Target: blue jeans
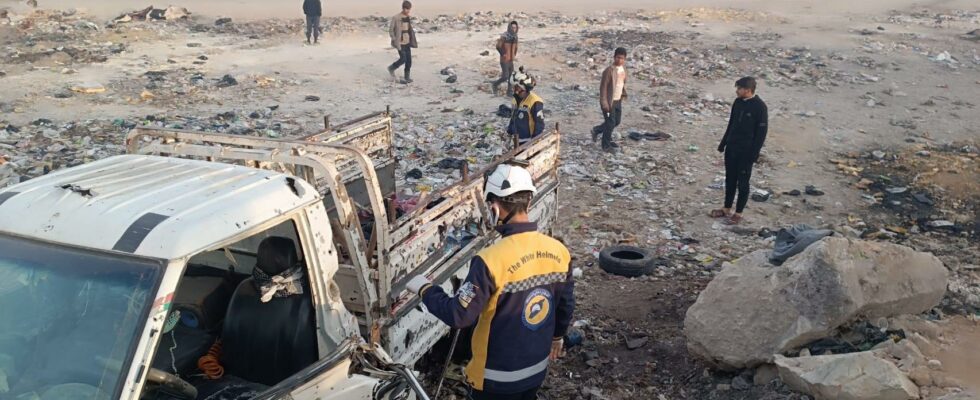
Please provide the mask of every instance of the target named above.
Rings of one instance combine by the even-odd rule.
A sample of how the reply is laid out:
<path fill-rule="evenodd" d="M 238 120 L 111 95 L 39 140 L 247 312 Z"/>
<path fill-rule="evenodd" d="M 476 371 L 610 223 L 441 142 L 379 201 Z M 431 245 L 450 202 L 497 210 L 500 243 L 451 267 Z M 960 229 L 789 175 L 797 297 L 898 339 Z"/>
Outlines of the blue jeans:
<path fill-rule="evenodd" d="M 408 45 L 402 45 L 398 51 L 399 59 L 389 66 L 389 70 L 394 70 L 404 65 L 404 71 L 407 77 L 409 75 L 412 65 L 412 60 L 411 47 Z"/>

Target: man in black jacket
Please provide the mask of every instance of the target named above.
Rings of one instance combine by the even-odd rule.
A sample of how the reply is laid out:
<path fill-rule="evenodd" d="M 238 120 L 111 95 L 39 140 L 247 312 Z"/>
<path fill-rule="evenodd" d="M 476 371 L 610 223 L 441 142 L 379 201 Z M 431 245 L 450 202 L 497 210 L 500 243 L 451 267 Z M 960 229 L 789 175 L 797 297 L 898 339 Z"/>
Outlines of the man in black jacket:
<path fill-rule="evenodd" d="M 738 224 L 742 219 L 742 213 L 747 203 L 750 186 L 749 181 L 753 164 L 757 161 L 766 138 L 768 125 L 768 112 L 766 104 L 755 94 L 756 80 L 752 77 L 743 77 L 735 83 L 737 97 L 732 106 L 729 122 L 725 133 L 718 147 L 718 151 L 724 153 L 726 177 L 724 208 L 713 210 L 710 215 L 716 218 L 727 218 L 726 223 L 731 225 Z M 738 197 L 733 214 L 732 208 L 737 192 Z"/>
<path fill-rule="evenodd" d="M 303 7 L 304 14 L 306 15 L 306 43 L 309 44 L 311 43 L 316 44 L 320 34 L 320 20 L 322 13 L 321 3 L 320 0 L 304 0 Z"/>

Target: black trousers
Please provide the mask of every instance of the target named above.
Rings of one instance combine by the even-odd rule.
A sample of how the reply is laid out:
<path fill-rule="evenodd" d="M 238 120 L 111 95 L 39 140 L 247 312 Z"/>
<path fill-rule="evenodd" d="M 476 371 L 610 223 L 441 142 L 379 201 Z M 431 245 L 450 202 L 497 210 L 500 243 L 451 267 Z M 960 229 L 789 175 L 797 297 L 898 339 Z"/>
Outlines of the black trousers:
<path fill-rule="evenodd" d="M 389 69 L 393 70 L 398 68 L 404 65 L 404 71 L 407 76 L 410 72 L 412 65 L 412 60 L 411 47 L 408 45 L 402 45 L 398 51 L 399 59 L 392 64 Z"/>
<path fill-rule="evenodd" d="M 596 131 L 602 133 L 602 147 L 607 148 L 612 146 L 612 135 L 614 128 L 618 127 L 621 123 L 622 111 L 621 101 L 617 100 L 612 103 L 610 113 L 602 112 L 604 120 L 603 123 L 593 128 Z"/>
<path fill-rule="evenodd" d="M 512 394 L 498 394 L 478 391 L 476 390 L 471 390 L 470 395 L 470 400 L 536 400 L 539 387 L 535 387 L 526 391 Z"/>
<path fill-rule="evenodd" d="M 316 16 L 306 15 L 306 36 L 307 40 L 317 41 L 320 34 L 320 16 Z"/>
<path fill-rule="evenodd" d="M 512 94 L 512 84 L 509 79 L 514 71 L 514 62 L 506 62 L 500 61 L 501 71 L 501 75 L 499 79 L 493 83 L 494 89 L 503 83 L 507 83 L 508 87 L 507 92 L 508 96 Z"/>
<path fill-rule="evenodd" d="M 726 171 L 725 190 L 725 199 L 724 208 L 731 208 L 734 202 L 736 207 L 735 212 L 742 213 L 747 203 L 750 196 L 750 180 L 752 169 L 755 159 L 754 155 L 748 150 L 744 150 L 727 148 L 725 152 L 725 167 Z M 737 191 L 737 203 L 735 201 Z"/>

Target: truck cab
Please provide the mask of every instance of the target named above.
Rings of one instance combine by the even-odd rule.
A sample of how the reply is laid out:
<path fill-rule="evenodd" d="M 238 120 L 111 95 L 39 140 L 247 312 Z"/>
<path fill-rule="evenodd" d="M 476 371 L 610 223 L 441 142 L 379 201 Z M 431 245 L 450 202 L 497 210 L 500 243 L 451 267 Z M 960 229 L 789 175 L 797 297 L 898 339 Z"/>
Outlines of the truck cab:
<path fill-rule="evenodd" d="M 0 190 L 0 399 L 187 399 L 204 398 L 387 399 L 404 395 L 428 398 L 409 369 L 449 328 L 421 310 L 419 297 L 404 290 L 405 281 L 421 272 L 447 288 L 466 274 L 469 258 L 496 238 L 485 222 L 487 210 L 482 198 L 482 173 L 464 173 L 462 181 L 422 199 L 410 210 L 396 206 L 391 117 L 382 112 L 297 140 L 279 140 L 137 127 L 127 138 L 129 153 L 55 172 Z M 543 184 L 531 212 L 546 228 L 554 218 L 557 201 L 557 132 L 508 152 L 495 162 L 524 162 Z"/>

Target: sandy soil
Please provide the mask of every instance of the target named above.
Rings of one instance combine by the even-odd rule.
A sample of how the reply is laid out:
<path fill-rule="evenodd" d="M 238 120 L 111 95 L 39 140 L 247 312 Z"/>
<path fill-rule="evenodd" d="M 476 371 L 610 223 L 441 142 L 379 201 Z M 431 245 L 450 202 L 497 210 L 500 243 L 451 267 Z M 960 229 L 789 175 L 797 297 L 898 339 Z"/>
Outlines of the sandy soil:
<path fill-rule="evenodd" d="M 545 391 L 553 398 L 687 398 L 776 399 L 801 397 L 778 387 L 762 386 L 739 392 L 725 388 L 734 376 L 711 371 L 687 354 L 681 330 L 685 312 L 721 262 L 770 245 L 757 232 L 799 222 L 838 228 L 858 220 L 875 227 L 916 225 L 913 216 L 866 202 L 869 192 L 854 187 L 859 177 L 841 173 L 829 159 L 851 156 L 855 163 L 864 163 L 871 151 L 911 154 L 923 146 L 958 148 L 978 140 L 980 89 L 978 43 L 958 37 L 980 26 L 976 1 L 823 1 L 679 1 L 614 0 L 602 3 L 608 10 L 646 8 L 645 14 L 596 13 L 596 20 L 565 23 L 539 15 L 516 16 L 524 22 L 518 65 L 527 65 L 539 78 L 538 92 L 547 100 L 548 123 L 560 122 L 563 135 L 563 199 L 560 230 L 586 274 L 577 287 L 580 298 L 578 319 L 590 321 L 589 342 L 556 367 Z M 146 116 L 194 116 L 207 119 L 232 109 L 244 113 L 278 104 L 278 118 L 308 133 L 317 129 L 326 113 L 336 121 L 393 106 L 398 135 L 432 134 L 422 141 L 440 141 L 473 124 L 501 129 L 505 121 L 492 117 L 498 105 L 510 100 L 488 94 L 484 82 L 498 74 L 496 58 L 484 55 L 506 19 L 466 29 L 448 27 L 420 35 L 413 73 L 414 85 L 392 83 L 384 67 L 397 58 L 379 25 L 351 29 L 329 28 L 321 46 L 303 45 L 297 4 L 286 7 L 265 1 L 212 0 L 204 3 L 173 1 L 205 16 L 201 22 L 211 27 L 215 16 L 260 20 L 244 34 L 232 32 L 197 32 L 178 24 L 147 24 L 96 33 L 92 43 L 126 43 L 126 50 L 100 63 L 76 63 L 45 56 L 32 63 L 1 63 L 0 100 L 11 107 L 0 120 L 22 126 L 46 117 L 61 124 L 89 120 L 145 120 Z M 722 192 L 713 187 L 723 175 L 722 159 L 714 150 L 725 126 L 735 78 L 764 72 L 759 94 L 769 104 L 771 128 L 763 159 L 754 174 L 753 185 L 776 193 L 768 202 L 750 202 L 744 227 L 727 230 L 705 215 L 721 201 Z M 599 121 L 595 96 L 598 73 L 617 42 L 647 56 L 630 60 L 631 90 L 620 131 L 665 131 L 674 137 L 664 142 L 621 140 L 625 151 L 613 157 L 599 153 L 587 133 Z M 670 260 L 671 267 L 648 279 L 626 279 L 607 275 L 595 266 L 594 252 L 617 241 L 651 247 Z M 958 267 L 977 263 L 977 236 L 934 233 L 894 235 L 879 237 L 935 252 L 969 288 L 978 276 Z M 503 0 L 492 3 L 439 0 L 416 6 L 421 18 L 479 10 L 536 12 L 553 8 L 567 15 L 591 13 L 589 1 L 542 0 L 535 10 L 521 9 L 526 2 Z M 953 153 L 949 159 L 974 169 L 947 168 L 927 180 L 934 194 L 954 193 L 958 205 L 980 197 L 974 160 Z M 975 386 L 980 357 L 957 351 L 977 339 L 975 326 L 951 325 L 952 346 L 942 360 L 952 375 Z M 324 2 L 328 13 L 388 16 L 395 1 Z M 130 1 L 114 0 L 85 5 L 101 23 L 133 6 Z M 107 93 L 56 98 L 55 94 L 76 82 L 104 83 Z M 210 83 L 229 73 L 241 83 L 230 88 L 190 87 L 185 83 L 192 74 L 202 74 Z M 813 184 L 827 193 L 820 197 L 790 197 L 780 193 Z M 145 71 L 169 71 L 165 86 L 147 89 Z M 648 347 L 630 352 L 623 344 L 623 336 L 651 338 Z M 952 295 L 943 306 L 961 315 L 976 312 Z M 966 226 L 977 220 L 975 208 L 965 207 L 956 223 Z M 460 83 L 448 85 L 439 70 L 453 65 Z M 41 0 L 41 7 L 79 7 L 66 0 Z M 945 50 L 957 58 L 956 66 L 933 60 Z M 953 218 L 937 208 L 924 211 L 926 216 Z M 586 352 L 595 352 L 603 364 L 589 365 Z M 27 12 L 23 4 L 1 1 L 16 12 Z M 13 27 L 0 25 L 0 37 L 17 33 Z M 581 387 L 595 387 L 603 397 L 582 393 Z M 286 26 L 266 21 L 268 17 L 291 19 Z M 119 142 L 118 132 L 108 131 L 108 141 Z M 58 42 L 42 42 L 37 48 L 56 47 Z M 142 91 L 152 92 L 153 99 L 140 99 Z M 703 62 L 700 76 L 691 70 Z M 712 56 L 728 60 L 723 67 Z"/>

